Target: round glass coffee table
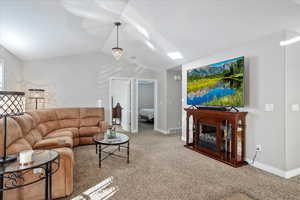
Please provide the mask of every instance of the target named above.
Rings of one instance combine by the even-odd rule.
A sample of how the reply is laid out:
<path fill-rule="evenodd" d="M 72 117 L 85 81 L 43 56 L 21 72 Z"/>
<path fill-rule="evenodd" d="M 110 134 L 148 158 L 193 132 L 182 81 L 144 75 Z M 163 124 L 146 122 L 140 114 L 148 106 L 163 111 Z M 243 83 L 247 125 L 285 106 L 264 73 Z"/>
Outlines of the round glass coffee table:
<path fill-rule="evenodd" d="M 45 200 L 52 200 L 52 175 L 59 169 L 60 163 L 60 157 L 58 152 L 54 150 L 34 150 L 33 155 L 32 162 L 25 166 L 19 165 L 19 156 L 17 161 L 6 163 L 0 166 L 0 200 L 4 199 L 4 191 L 10 190 L 27 186 L 36 183 L 40 181 L 45 180 Z M 26 174 L 35 173 L 41 174 L 29 180 L 24 178 Z"/>
<path fill-rule="evenodd" d="M 114 139 L 110 139 L 106 137 L 106 134 L 101 133 L 97 133 L 93 138 L 94 141 L 96 146 L 96 154 L 99 154 L 99 168 L 101 168 L 101 162 L 107 158 L 111 156 L 114 156 L 127 159 L 127 163 L 129 163 L 129 158 L 130 148 L 129 143 L 130 139 L 129 136 L 126 135 L 122 133 L 116 133 L 116 137 Z M 116 153 L 118 150 L 120 153 L 121 149 L 122 148 L 123 148 L 127 150 L 127 154 L 126 156 L 122 155 Z M 117 148 L 114 149 L 109 151 L 106 151 L 107 148 L 112 146 L 116 146 Z M 102 153 L 107 154 L 103 157 L 102 158 Z"/>

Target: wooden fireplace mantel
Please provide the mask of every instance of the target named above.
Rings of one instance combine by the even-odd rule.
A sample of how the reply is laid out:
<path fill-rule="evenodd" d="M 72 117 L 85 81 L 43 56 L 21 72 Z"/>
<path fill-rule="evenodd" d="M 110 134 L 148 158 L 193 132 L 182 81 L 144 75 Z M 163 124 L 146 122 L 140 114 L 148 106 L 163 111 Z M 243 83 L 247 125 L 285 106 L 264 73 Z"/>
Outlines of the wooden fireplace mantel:
<path fill-rule="evenodd" d="M 193 150 L 220 161 L 230 165 L 234 167 L 239 167 L 247 164 L 245 161 L 245 138 L 246 118 L 247 112 L 235 112 L 199 109 L 194 109 L 188 108 L 184 110 L 187 112 L 186 125 L 186 147 Z M 190 120 L 194 120 L 191 128 L 190 126 Z M 210 138 L 210 141 L 206 141 L 205 137 L 206 138 Z M 212 130 L 206 131 L 208 127 Z M 192 133 L 192 139 L 190 131 Z"/>

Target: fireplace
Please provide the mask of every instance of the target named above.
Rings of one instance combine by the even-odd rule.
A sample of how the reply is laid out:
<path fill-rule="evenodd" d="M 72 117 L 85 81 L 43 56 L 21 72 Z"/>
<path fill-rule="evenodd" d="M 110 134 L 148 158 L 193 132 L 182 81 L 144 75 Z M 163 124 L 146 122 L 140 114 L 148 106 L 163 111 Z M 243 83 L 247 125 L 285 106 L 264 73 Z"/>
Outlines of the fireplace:
<path fill-rule="evenodd" d="M 198 142 L 196 145 L 202 148 L 205 148 L 211 151 L 216 152 L 217 150 L 216 135 L 217 137 L 217 128 L 216 126 L 211 124 L 207 124 L 201 123 L 200 126 L 199 131 Z"/>
<path fill-rule="evenodd" d="M 202 110 L 194 109 L 188 108 L 190 109 L 185 109 L 187 112 L 186 143 L 186 147 L 193 150 L 230 165 L 236 167 L 242 166 L 246 164 L 245 160 L 245 124 L 246 112 L 230 112 L 207 110 Z M 190 125 L 192 125 L 192 133 L 193 135 L 192 142 L 190 142 Z M 192 124 L 189 123 L 189 119 L 193 119 Z"/>

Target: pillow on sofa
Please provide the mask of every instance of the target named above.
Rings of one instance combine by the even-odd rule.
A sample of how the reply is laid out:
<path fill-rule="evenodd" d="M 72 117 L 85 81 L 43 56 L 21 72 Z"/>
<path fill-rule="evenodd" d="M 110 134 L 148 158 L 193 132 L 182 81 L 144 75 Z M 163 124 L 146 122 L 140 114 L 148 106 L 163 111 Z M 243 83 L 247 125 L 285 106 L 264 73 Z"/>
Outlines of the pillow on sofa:
<path fill-rule="evenodd" d="M 100 118 L 98 117 L 99 118 L 92 117 L 88 117 L 90 118 L 85 118 L 80 120 L 80 127 L 86 127 L 95 126 L 99 126 Z"/>
<path fill-rule="evenodd" d="M 41 131 L 42 135 L 44 136 L 48 134 L 50 132 L 60 128 L 55 111 L 52 109 L 48 109 L 50 110 L 40 110 L 29 112 L 27 113 L 32 116 L 35 121 L 36 121 L 38 130 Z"/>
<path fill-rule="evenodd" d="M 15 141 L 9 146 L 8 145 L 7 152 L 8 156 L 10 154 L 15 154 L 25 150 L 31 150 L 32 148 L 32 147 L 28 142 L 28 141 L 23 138 L 21 138 Z"/>
<path fill-rule="evenodd" d="M 32 117 L 29 114 L 25 113 L 24 115 L 18 116 L 14 116 L 13 119 L 16 120 L 20 127 L 21 127 L 23 136 L 30 144 L 32 146 L 37 142 L 41 140 L 42 138 L 42 133 L 38 130 L 36 128 L 36 124 Z"/>
<path fill-rule="evenodd" d="M 13 119 L 11 118 L 7 118 L 7 131 L 8 129 L 7 138 L 7 146 L 9 146 L 13 143 L 19 139 L 23 138 L 22 131 L 20 127 L 17 122 Z M 0 120 L 0 137 L 3 138 L 3 121 L 5 120 Z M 3 145 L 0 145 L 0 148 L 3 153 Z M 3 143 L 3 140 L 2 141 Z"/>
<path fill-rule="evenodd" d="M 67 128 L 74 127 L 78 128 L 80 124 L 80 119 L 79 121 L 80 115 L 79 108 L 63 108 L 59 109 L 55 109 L 56 114 L 58 119 L 58 122 L 61 128 Z"/>
<path fill-rule="evenodd" d="M 80 108 L 80 119 L 89 118 L 99 118 L 102 122 L 104 119 L 104 108 Z"/>

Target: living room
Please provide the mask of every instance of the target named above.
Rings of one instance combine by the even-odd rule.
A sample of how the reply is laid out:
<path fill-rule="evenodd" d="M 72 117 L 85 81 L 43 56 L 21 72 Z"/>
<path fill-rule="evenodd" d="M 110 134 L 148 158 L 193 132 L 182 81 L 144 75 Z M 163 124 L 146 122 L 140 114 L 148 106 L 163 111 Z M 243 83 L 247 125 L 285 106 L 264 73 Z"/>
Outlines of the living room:
<path fill-rule="evenodd" d="M 299 129 L 300 107 L 299 83 L 300 61 L 300 0 L 223 1 L 213 0 L 192 1 L 101 0 L 1 0 L 0 5 L 0 135 L 1 168 L 0 179 L 0 199 L 10 200 L 17 199 L 123 199 L 176 199 L 231 200 L 300 199 L 300 159 L 298 147 L 300 143 Z M 151 85 L 151 89 L 140 90 Z"/>

